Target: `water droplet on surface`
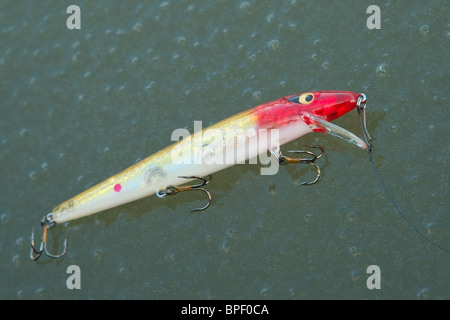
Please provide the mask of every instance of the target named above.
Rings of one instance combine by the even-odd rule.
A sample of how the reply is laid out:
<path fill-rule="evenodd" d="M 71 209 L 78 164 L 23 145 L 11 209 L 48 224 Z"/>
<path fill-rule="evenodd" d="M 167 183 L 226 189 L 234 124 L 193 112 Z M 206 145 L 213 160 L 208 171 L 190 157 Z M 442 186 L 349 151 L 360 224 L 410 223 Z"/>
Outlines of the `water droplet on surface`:
<path fill-rule="evenodd" d="M 0 216 L 0 222 L 5 225 L 9 222 L 9 219 L 8 214 L 4 213 Z"/>
<path fill-rule="evenodd" d="M 136 23 L 133 28 L 136 32 L 140 32 L 142 28 L 142 24 L 140 23 Z"/>
<path fill-rule="evenodd" d="M 26 137 L 28 134 L 28 130 L 24 128 L 20 130 L 20 136 L 22 137 Z"/>
<path fill-rule="evenodd" d="M 248 2 L 244 1 L 240 4 L 240 8 L 243 10 L 249 10 L 250 8 L 250 4 Z"/>
<path fill-rule="evenodd" d="M 396 124 L 391 126 L 391 131 L 393 132 L 397 132 L 399 128 L 399 125 Z"/>
<path fill-rule="evenodd" d="M 35 292 L 38 297 L 39 298 L 41 299 L 45 297 L 45 288 L 41 287 L 37 289 L 36 290 Z"/>
<path fill-rule="evenodd" d="M 41 164 L 41 169 L 45 171 L 47 171 L 49 167 L 48 163 L 44 162 Z"/>
<path fill-rule="evenodd" d="M 186 43 L 186 38 L 183 36 L 179 36 L 177 39 L 177 43 L 180 45 L 185 45 Z"/>
<path fill-rule="evenodd" d="M 93 254 L 96 259 L 97 260 L 101 260 L 102 258 L 102 253 L 103 253 L 101 249 L 98 249 L 94 250 Z"/>
<path fill-rule="evenodd" d="M 422 25 L 419 30 L 420 35 L 424 36 L 424 37 L 428 35 L 429 33 L 429 26 L 427 25 Z"/>
<path fill-rule="evenodd" d="M 126 34 L 125 30 L 120 28 L 121 29 L 119 29 L 116 31 L 116 35 L 121 35 Z"/>
<path fill-rule="evenodd" d="M 12 262 L 15 266 L 19 266 L 20 262 L 20 256 L 17 254 L 13 256 L 11 260 Z"/>
<path fill-rule="evenodd" d="M 80 58 L 79 58 L 81 54 L 80 52 L 75 52 L 72 57 L 72 62 L 76 63 L 79 62 Z"/>
<path fill-rule="evenodd" d="M 434 231 L 435 224 L 434 223 L 430 223 L 426 226 L 426 230 L 428 234 L 432 234 Z"/>
<path fill-rule="evenodd" d="M 31 171 L 29 174 L 29 178 L 32 180 L 36 180 L 37 176 L 36 172 L 35 171 Z"/>
<path fill-rule="evenodd" d="M 19 289 L 16 294 L 17 298 L 20 299 L 24 299 L 24 296 L 23 291 Z"/>
<path fill-rule="evenodd" d="M 263 296 L 267 296 L 268 294 L 269 290 L 266 286 L 265 288 L 263 288 L 260 290 L 260 294 Z"/>
<path fill-rule="evenodd" d="M 326 61 L 322 63 L 322 68 L 325 70 L 329 70 L 331 66 L 331 65 L 329 61 Z"/>
<path fill-rule="evenodd" d="M 275 20 L 275 16 L 273 14 L 269 14 L 266 19 L 266 21 L 270 24 L 272 24 Z"/>
<path fill-rule="evenodd" d="M 272 40 L 268 42 L 268 47 L 272 50 L 276 50 L 280 47 L 280 43 L 279 41 L 275 39 L 276 40 Z"/>
<path fill-rule="evenodd" d="M 361 255 L 361 252 L 355 247 L 349 247 L 349 251 L 353 256 L 357 256 Z"/>
<path fill-rule="evenodd" d="M 424 288 L 418 292 L 417 297 L 419 299 L 429 299 L 429 288 Z"/>
<path fill-rule="evenodd" d="M 260 101 L 262 96 L 262 93 L 260 91 L 256 91 L 253 93 L 253 97 L 256 101 Z"/>
<path fill-rule="evenodd" d="M 170 5 L 170 3 L 166 1 L 162 2 L 159 7 L 159 8 L 163 9 L 167 9 Z"/>
<path fill-rule="evenodd" d="M 276 193 L 276 184 L 270 184 L 268 188 L 269 193 L 274 194 Z"/>
<path fill-rule="evenodd" d="M 387 73 L 387 64 L 385 63 L 381 63 L 376 69 L 376 73 L 380 75 L 386 75 Z"/>

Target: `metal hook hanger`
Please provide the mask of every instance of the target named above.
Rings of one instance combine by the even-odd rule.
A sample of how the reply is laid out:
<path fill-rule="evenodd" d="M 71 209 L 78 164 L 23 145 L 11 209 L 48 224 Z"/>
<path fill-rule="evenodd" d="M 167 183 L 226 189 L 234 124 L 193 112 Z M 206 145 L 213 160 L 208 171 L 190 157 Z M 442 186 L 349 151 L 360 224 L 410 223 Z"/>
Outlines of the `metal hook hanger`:
<path fill-rule="evenodd" d="M 31 243 L 30 258 L 34 261 L 38 260 L 41 256 L 44 252 L 48 257 L 56 259 L 62 257 L 66 253 L 67 249 L 67 237 L 64 241 L 64 251 L 60 254 L 52 254 L 48 252 L 47 247 L 47 242 L 48 230 L 54 227 L 55 223 L 51 213 L 50 213 L 43 217 L 40 223 L 42 228 L 42 234 L 41 236 L 42 240 L 38 250 L 36 249 L 34 239 L 34 229 L 32 230 L 31 239 Z"/>
<path fill-rule="evenodd" d="M 187 191 L 193 191 L 197 190 L 202 191 L 207 195 L 208 201 L 206 205 L 200 208 L 195 209 L 190 211 L 191 212 L 203 211 L 209 207 L 211 202 L 211 195 L 208 190 L 202 187 L 206 185 L 212 180 L 212 175 L 209 175 L 205 177 L 191 176 L 179 176 L 179 178 L 190 179 L 198 179 L 203 181 L 202 183 L 194 185 L 186 186 L 171 186 L 173 185 L 168 186 L 164 189 L 157 192 L 156 194 L 159 198 L 163 198 L 169 195 L 174 195 L 177 193 Z"/>
<path fill-rule="evenodd" d="M 297 158 L 287 157 L 282 154 L 279 148 L 271 153 L 279 160 L 279 165 L 285 165 L 291 163 L 304 163 L 312 165 L 316 168 L 317 176 L 313 181 L 309 182 L 303 182 L 299 185 L 310 185 L 314 184 L 318 182 L 321 176 L 321 172 L 319 166 L 314 162 L 318 159 L 324 154 L 324 150 L 321 146 L 317 145 L 309 146 L 311 145 L 305 145 L 305 147 L 312 148 L 316 148 L 321 150 L 320 154 L 316 155 L 316 154 L 310 151 L 304 150 L 292 150 L 288 152 L 293 153 L 303 153 L 312 156 L 312 158 Z"/>
<path fill-rule="evenodd" d="M 361 126 L 366 144 L 368 145 L 368 151 L 371 155 L 372 151 L 372 144 L 370 143 L 371 139 L 371 138 L 367 129 L 366 122 L 365 110 L 366 106 L 366 95 L 363 93 L 361 93 L 357 101 L 357 109 L 360 121 Z"/>

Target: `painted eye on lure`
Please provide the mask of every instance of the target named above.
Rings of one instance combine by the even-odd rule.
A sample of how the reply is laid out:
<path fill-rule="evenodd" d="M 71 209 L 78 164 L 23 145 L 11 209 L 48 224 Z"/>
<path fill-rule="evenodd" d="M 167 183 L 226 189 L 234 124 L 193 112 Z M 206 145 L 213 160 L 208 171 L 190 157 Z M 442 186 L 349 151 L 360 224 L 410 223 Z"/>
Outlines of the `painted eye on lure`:
<path fill-rule="evenodd" d="M 299 96 L 299 103 L 304 104 L 310 104 L 314 99 L 314 95 L 311 93 L 305 93 Z"/>

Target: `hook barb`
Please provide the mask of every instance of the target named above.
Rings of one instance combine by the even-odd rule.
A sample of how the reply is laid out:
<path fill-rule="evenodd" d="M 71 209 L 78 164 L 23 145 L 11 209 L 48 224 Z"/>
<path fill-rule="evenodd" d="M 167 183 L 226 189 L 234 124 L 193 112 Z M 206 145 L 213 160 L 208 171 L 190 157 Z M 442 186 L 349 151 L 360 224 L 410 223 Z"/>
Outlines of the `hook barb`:
<path fill-rule="evenodd" d="M 31 240 L 31 244 L 30 257 L 33 261 L 37 261 L 41 256 L 43 252 L 49 257 L 55 259 L 64 256 L 67 251 L 67 237 L 64 241 L 64 249 L 62 253 L 58 254 L 53 254 L 48 252 L 47 245 L 48 230 L 55 226 L 55 222 L 54 222 L 51 214 L 47 214 L 49 215 L 44 216 L 42 220 L 41 219 L 42 234 L 41 236 L 42 240 L 39 246 L 39 249 L 36 249 L 34 238 L 34 228 L 32 229 Z"/>
<path fill-rule="evenodd" d="M 209 207 L 212 199 L 210 194 L 208 190 L 202 187 L 206 185 L 212 180 L 212 175 L 209 175 L 205 177 L 193 176 L 179 176 L 179 178 L 190 179 L 197 179 L 202 180 L 202 183 L 194 185 L 186 186 L 171 186 L 173 185 L 168 186 L 164 189 L 157 192 L 156 194 L 160 199 L 168 195 L 174 195 L 179 192 L 190 191 L 197 191 L 195 190 L 201 191 L 205 193 L 208 199 L 208 201 L 206 205 L 202 207 L 191 210 L 192 213 L 205 210 Z"/>

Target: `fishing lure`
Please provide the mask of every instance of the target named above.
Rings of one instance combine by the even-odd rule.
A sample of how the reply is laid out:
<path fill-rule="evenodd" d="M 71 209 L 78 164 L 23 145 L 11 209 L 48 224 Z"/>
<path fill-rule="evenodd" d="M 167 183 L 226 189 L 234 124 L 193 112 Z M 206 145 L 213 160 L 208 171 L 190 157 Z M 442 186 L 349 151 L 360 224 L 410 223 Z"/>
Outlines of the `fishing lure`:
<path fill-rule="evenodd" d="M 64 242 L 64 251 L 57 255 L 49 253 L 47 249 L 47 231 L 57 224 L 80 218 L 154 194 L 161 198 L 185 191 L 202 191 L 208 196 L 208 203 L 203 207 L 192 210 L 193 212 L 204 210 L 210 205 L 212 195 L 203 187 L 210 182 L 212 174 L 231 166 L 270 152 L 281 166 L 290 163 L 303 163 L 312 165 L 318 171 L 315 181 L 302 183 L 308 185 L 316 183 L 320 177 L 320 169 L 315 161 L 321 157 L 324 151 L 320 146 L 307 146 L 321 150 L 320 155 L 303 149 L 291 152 L 309 155 L 307 158 L 296 158 L 284 156 L 280 150 L 281 146 L 311 132 L 323 132 L 339 137 L 365 150 L 370 150 L 369 138 L 365 125 L 364 112 L 366 97 L 363 93 L 357 94 L 346 91 L 316 91 L 291 95 L 265 103 L 230 117 L 207 128 L 191 135 L 156 153 L 55 207 L 52 212 L 44 216 L 41 221 L 42 233 L 42 241 L 38 249 L 34 243 L 34 231 L 32 232 L 30 258 L 37 261 L 43 252 L 51 258 L 61 257 L 67 251 L 67 238 Z M 362 140 L 352 133 L 329 122 L 356 108 L 359 111 L 366 142 Z M 203 181 L 199 184 L 182 186 L 195 179 Z"/>

